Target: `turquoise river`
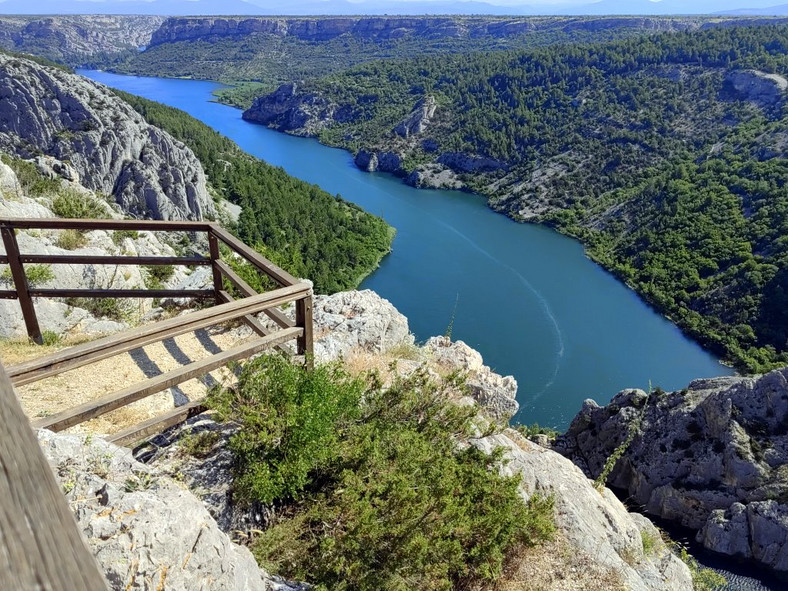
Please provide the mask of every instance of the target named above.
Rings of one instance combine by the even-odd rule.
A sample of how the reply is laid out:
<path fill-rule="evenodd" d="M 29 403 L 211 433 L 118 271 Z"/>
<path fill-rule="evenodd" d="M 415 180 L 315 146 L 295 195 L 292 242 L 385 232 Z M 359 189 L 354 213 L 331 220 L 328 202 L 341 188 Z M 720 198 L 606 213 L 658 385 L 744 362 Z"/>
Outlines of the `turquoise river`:
<path fill-rule="evenodd" d="M 123 76 L 97 71 L 79 72 L 105 84 L 182 109 L 238 143 L 244 150 L 385 218 L 397 231 L 392 251 L 362 284 L 391 301 L 409 320 L 411 329 L 419 340 L 446 333 L 451 324 L 453 338 L 460 339 L 481 352 L 486 363 L 500 373 L 514 375 L 519 385 L 520 422 L 565 428 L 586 397 L 605 403 L 618 391 L 627 387 L 675 389 L 684 387 L 691 379 L 733 373 L 643 302 L 637 295 L 587 258 L 580 244 L 543 227 L 516 223 L 486 207 L 484 198 L 469 193 L 413 189 L 391 175 L 358 171 L 348 152 L 319 145 L 318 141 L 289 136 L 242 120 L 239 110 L 210 101 L 217 85 L 211 82 Z"/>

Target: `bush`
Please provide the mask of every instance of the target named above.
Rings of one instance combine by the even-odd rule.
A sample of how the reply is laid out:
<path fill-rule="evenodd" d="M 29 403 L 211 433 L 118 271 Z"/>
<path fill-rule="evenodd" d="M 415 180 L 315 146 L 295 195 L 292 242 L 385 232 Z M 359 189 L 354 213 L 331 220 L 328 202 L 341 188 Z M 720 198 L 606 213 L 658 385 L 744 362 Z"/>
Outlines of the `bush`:
<path fill-rule="evenodd" d="M 171 278 L 174 273 L 174 265 L 150 265 L 143 268 L 146 270 L 145 282 L 147 289 L 161 289 L 164 282 Z"/>
<path fill-rule="evenodd" d="M 112 241 L 116 246 L 120 246 L 124 239 L 129 238 L 133 240 L 139 238 L 139 232 L 135 230 L 115 230 L 112 234 Z"/>
<path fill-rule="evenodd" d="M 60 191 L 53 201 L 51 209 L 58 217 L 77 219 L 100 218 L 104 218 L 108 217 L 106 205 L 91 195 L 68 189 Z"/>
<path fill-rule="evenodd" d="M 365 381 L 351 377 L 337 366 L 321 366 L 309 373 L 281 358 L 262 358 L 246 364 L 236 388 L 213 391 L 208 401 L 224 417 L 241 425 L 229 444 L 236 457 L 234 495 L 237 500 L 279 504 L 279 520 L 262 535 L 253 549 L 259 561 L 290 578 L 310 581 L 322 589 L 451 589 L 498 578 L 507 554 L 517 546 L 534 544 L 551 536 L 553 529 L 553 499 L 534 495 L 526 505 L 518 494 L 519 478 L 501 477 L 496 469 L 501 454 L 486 455 L 471 446 L 461 450 L 457 443 L 470 435 L 475 409 L 448 404 L 446 394 L 452 383 L 433 384 L 422 371 L 397 381 L 385 390 L 373 376 Z"/>
<path fill-rule="evenodd" d="M 66 298 L 65 303 L 71 306 L 82 308 L 90 312 L 94 316 L 100 318 L 106 318 L 117 321 L 123 321 L 126 316 L 126 312 L 123 307 L 120 300 L 116 298 L 78 298 Z"/>
<path fill-rule="evenodd" d="M 336 366 L 322 366 L 308 373 L 279 357 L 262 357 L 245 365 L 237 389 L 216 391 L 210 395 L 209 402 L 218 412 L 220 417 L 240 422 L 245 427 L 229 442 L 237 461 L 234 494 L 238 500 L 255 501 L 269 504 L 278 500 L 297 498 L 317 471 L 335 461 L 339 451 L 340 436 L 358 415 L 358 404 L 363 391 L 363 382 L 351 378 Z"/>
<path fill-rule="evenodd" d="M 15 174 L 22 190 L 27 196 L 34 197 L 45 195 L 51 195 L 56 193 L 60 190 L 61 184 L 59 180 L 50 178 L 41 174 L 33 163 L 17 158 L 12 157 L 3 153 L 0 157 L 4 163 L 11 167 Z"/>
<path fill-rule="evenodd" d="M 88 242 L 87 237 L 80 231 L 71 229 L 61 230 L 56 243 L 58 247 L 68 250 L 74 250 L 85 246 Z"/>

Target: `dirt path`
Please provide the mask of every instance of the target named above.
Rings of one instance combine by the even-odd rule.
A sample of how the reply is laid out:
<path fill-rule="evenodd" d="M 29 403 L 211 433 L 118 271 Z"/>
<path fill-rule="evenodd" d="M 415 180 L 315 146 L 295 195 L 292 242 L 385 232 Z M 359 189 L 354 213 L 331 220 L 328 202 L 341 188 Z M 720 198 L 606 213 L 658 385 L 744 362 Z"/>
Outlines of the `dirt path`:
<path fill-rule="evenodd" d="M 242 343 L 252 337 L 241 337 L 238 330 L 217 327 L 189 333 L 72 370 L 51 378 L 17 388 L 23 408 L 31 419 L 43 417 L 89 401 L 183 365 L 199 360 Z M 227 369 L 221 367 L 200 379 L 193 379 L 72 428 L 66 432 L 89 433 L 98 435 L 111 434 L 191 400 L 202 398 L 210 386 L 230 380 L 232 376 Z M 72 339 L 58 346 L 42 347 L 16 341 L 0 342 L 0 360 L 6 367 L 77 343 Z"/>

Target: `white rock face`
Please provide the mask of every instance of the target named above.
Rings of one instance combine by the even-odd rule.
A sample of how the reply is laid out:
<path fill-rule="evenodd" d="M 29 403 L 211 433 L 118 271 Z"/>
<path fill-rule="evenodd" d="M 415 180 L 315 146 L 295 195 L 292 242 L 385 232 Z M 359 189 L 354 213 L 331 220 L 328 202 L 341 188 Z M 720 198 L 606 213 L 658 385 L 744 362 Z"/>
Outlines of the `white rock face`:
<path fill-rule="evenodd" d="M 511 429 L 503 433 L 473 441 L 473 445 L 489 454 L 497 447 L 505 449 L 504 460 L 499 470 L 506 475 L 522 475 L 520 488 L 525 499 L 535 493 L 554 494 L 556 526 L 572 545 L 584 551 L 598 563 L 613 569 L 620 574 L 630 591 L 652 590 L 669 590 L 684 591 L 692 588 L 691 576 L 687 567 L 668 549 L 660 543 L 648 554 L 644 553 L 642 531 L 658 540 L 654 526 L 644 517 L 630 513 L 608 488 L 597 492 L 590 480 L 570 461 L 556 453 L 532 443 Z"/>
<path fill-rule="evenodd" d="M 519 405 L 516 400 L 516 395 L 518 386 L 514 376 L 500 376 L 483 363 L 481 354 L 461 341 L 452 342 L 448 337 L 432 337 L 425 343 L 424 348 L 433 362 L 451 371 L 458 370 L 467 375 L 466 383 L 470 396 L 496 420 L 506 422 L 518 411 Z"/>
<path fill-rule="evenodd" d="M 297 588 L 271 576 L 259 568 L 249 550 L 233 543 L 219 528 L 204 506 L 194 495 L 154 469 L 134 460 L 129 450 L 115 446 L 97 438 L 87 441 L 84 436 L 57 434 L 41 429 L 39 439 L 46 456 L 65 492 L 79 525 L 111 588 L 124 591 L 158 589 L 193 590 L 284 591 Z"/>
<path fill-rule="evenodd" d="M 206 189 L 205 176 L 199 161 L 189 149 L 165 132 L 147 124 L 139 114 L 105 87 L 76 75 L 39 65 L 29 60 L 0 55 L 0 149 L 27 159 L 42 154 L 58 161 L 51 169 L 64 178 L 79 180 L 86 188 L 112 196 L 124 211 L 136 217 L 159 219 L 202 219 L 213 212 L 212 201 Z"/>
<path fill-rule="evenodd" d="M 398 311 L 391 303 L 370 290 L 341 292 L 329 296 L 317 295 L 314 302 L 315 354 L 316 361 L 324 361 L 338 359 L 357 349 L 378 353 L 382 353 L 394 346 L 404 344 L 413 344 L 414 338 L 409 330 L 407 318 Z"/>

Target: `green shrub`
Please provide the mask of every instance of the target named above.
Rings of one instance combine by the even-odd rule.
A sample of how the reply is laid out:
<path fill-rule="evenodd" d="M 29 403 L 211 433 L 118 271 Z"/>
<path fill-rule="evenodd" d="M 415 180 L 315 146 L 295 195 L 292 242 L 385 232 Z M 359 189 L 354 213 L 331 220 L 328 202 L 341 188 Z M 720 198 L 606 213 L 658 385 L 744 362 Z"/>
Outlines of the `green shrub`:
<path fill-rule="evenodd" d="M 94 316 L 100 318 L 106 318 L 117 321 L 123 321 L 126 317 L 126 312 L 118 298 L 75 298 L 66 298 L 65 302 L 71 306 L 82 308 L 88 311 Z"/>
<path fill-rule="evenodd" d="M 88 242 L 87 237 L 80 231 L 71 229 L 61 230 L 56 243 L 58 247 L 68 250 L 74 250 L 85 246 Z"/>
<path fill-rule="evenodd" d="M 245 364 L 237 389 L 213 392 L 208 399 L 221 418 L 238 421 L 245 426 L 229 443 L 236 456 L 237 468 L 234 484 L 236 499 L 269 503 L 279 500 L 298 497 L 315 472 L 335 461 L 339 451 L 339 436 L 359 414 L 358 404 L 363 391 L 363 382 L 351 378 L 336 366 L 322 366 L 311 372 L 306 372 L 279 357 L 263 357 Z"/>
<path fill-rule="evenodd" d="M 116 246 L 120 246 L 124 239 L 129 238 L 133 240 L 139 238 L 139 232 L 135 230 L 115 230 L 112 234 L 112 241 Z"/>
<path fill-rule="evenodd" d="M 57 345 L 61 340 L 61 336 L 53 331 L 45 330 L 42 334 L 42 344 L 48 346 Z"/>
<path fill-rule="evenodd" d="M 174 265 L 152 265 L 150 266 L 145 266 L 144 268 L 146 272 L 145 277 L 145 284 L 148 289 L 161 289 L 164 282 L 171 278 L 174 273 Z"/>
<path fill-rule="evenodd" d="M 25 273 L 27 276 L 27 282 L 34 287 L 53 280 L 55 278 L 55 274 L 52 270 L 52 265 L 25 265 Z M 11 269 L 7 269 L 3 273 L 3 278 L 5 278 L 6 272 L 8 275 L 8 279 L 11 279 Z"/>
<path fill-rule="evenodd" d="M 553 498 L 535 495 L 525 504 L 518 493 L 519 478 L 501 477 L 496 469 L 501 454 L 486 455 L 472 446 L 459 450 L 458 441 L 470 436 L 475 410 L 447 403 L 448 382 L 435 384 L 421 371 L 384 389 L 374 376 L 366 381 L 351 377 L 337 366 L 320 366 L 310 373 L 280 358 L 262 358 L 246 364 L 236 388 L 213 391 L 208 400 L 221 416 L 241 425 L 229 444 L 236 457 L 234 495 L 237 500 L 278 504 L 280 519 L 262 535 L 253 549 L 259 561 L 288 577 L 310 581 L 320 589 L 451 589 L 498 578 L 507 554 L 519 545 L 535 544 L 550 537 L 553 531 Z"/>
<path fill-rule="evenodd" d="M 31 162 L 12 157 L 3 153 L 0 157 L 4 163 L 11 167 L 15 174 L 22 190 L 27 196 L 34 197 L 45 195 L 51 195 L 56 193 L 60 190 L 61 184 L 59 179 L 52 179 L 41 174 L 35 165 Z"/>
<path fill-rule="evenodd" d="M 103 203 L 93 196 L 73 190 L 66 189 L 60 191 L 53 201 L 51 209 L 58 217 L 78 219 L 99 218 L 107 218 L 107 208 Z"/>
<path fill-rule="evenodd" d="M 535 423 L 531 425 L 525 425 L 519 424 L 515 426 L 515 429 L 528 439 L 537 435 L 546 435 L 551 440 L 553 440 L 561 433 L 557 430 L 550 427 L 545 427 Z"/>

